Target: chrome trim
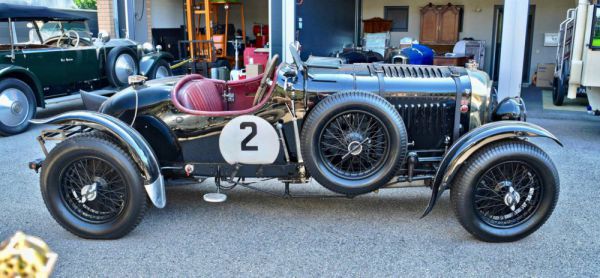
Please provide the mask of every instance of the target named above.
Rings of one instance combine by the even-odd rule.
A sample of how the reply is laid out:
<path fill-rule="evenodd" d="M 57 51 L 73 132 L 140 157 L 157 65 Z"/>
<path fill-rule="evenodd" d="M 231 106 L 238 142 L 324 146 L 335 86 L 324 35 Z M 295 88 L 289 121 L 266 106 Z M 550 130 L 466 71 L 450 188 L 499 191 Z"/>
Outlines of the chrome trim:
<path fill-rule="evenodd" d="M 157 158 L 153 151 L 142 135 L 125 123 L 114 117 L 96 112 L 88 111 L 71 111 L 47 119 L 31 120 L 32 124 L 76 125 L 81 125 L 104 131 L 109 133 L 117 139 L 126 148 L 140 168 L 146 181 L 145 188 L 149 198 L 157 208 L 163 208 L 166 204 L 166 195 L 164 185 L 164 181 Z"/>

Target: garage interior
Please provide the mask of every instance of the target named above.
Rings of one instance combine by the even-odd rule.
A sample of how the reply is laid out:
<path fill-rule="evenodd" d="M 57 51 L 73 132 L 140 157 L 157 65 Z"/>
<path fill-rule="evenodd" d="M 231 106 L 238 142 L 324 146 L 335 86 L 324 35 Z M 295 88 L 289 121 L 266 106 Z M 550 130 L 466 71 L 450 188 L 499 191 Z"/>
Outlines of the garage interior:
<path fill-rule="evenodd" d="M 558 27 L 565 17 L 567 10 L 576 6 L 576 1 L 549 1 L 476 0 L 433 1 L 429 0 L 330 0 L 325 4 L 321 1 L 296 0 L 128 0 L 131 18 L 115 23 L 118 33 L 140 41 L 152 41 L 170 52 L 182 62 L 190 62 L 174 72 L 180 74 L 194 72 L 221 79 L 242 78 L 258 75 L 269 57 L 277 53 L 287 61 L 287 44 L 296 40 L 302 43 L 302 59 L 312 56 L 340 57 L 346 63 L 375 62 L 465 66 L 469 64 L 488 73 L 501 92 L 508 92 L 506 96 L 520 95 L 522 85 L 537 85 L 543 88 L 551 87 L 555 60 Z M 143 32 L 137 32 L 133 38 L 130 31 L 122 32 L 132 17 L 141 20 L 145 15 L 151 34 L 144 38 Z M 235 54 L 236 36 L 239 42 L 237 68 L 245 71 L 236 71 Z M 115 15 L 125 9 L 117 7 Z M 211 25 L 208 37 L 205 27 Z M 514 19 L 506 26 L 506 18 Z M 522 70 L 514 65 L 518 63 L 522 65 Z M 143 15 L 144 8 L 151 14 Z M 528 10 L 523 15 L 519 14 L 521 10 Z"/>

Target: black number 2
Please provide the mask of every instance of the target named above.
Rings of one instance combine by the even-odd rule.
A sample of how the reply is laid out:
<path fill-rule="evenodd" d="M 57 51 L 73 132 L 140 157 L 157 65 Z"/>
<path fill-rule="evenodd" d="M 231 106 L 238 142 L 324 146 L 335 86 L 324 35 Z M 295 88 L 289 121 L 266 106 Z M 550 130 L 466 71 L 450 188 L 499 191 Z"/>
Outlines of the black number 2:
<path fill-rule="evenodd" d="M 248 146 L 248 144 L 257 134 L 257 127 L 256 123 L 252 122 L 242 122 L 240 125 L 240 129 L 243 130 L 247 128 L 250 128 L 251 130 L 250 134 L 241 142 L 241 150 L 244 151 L 258 151 L 258 146 Z"/>

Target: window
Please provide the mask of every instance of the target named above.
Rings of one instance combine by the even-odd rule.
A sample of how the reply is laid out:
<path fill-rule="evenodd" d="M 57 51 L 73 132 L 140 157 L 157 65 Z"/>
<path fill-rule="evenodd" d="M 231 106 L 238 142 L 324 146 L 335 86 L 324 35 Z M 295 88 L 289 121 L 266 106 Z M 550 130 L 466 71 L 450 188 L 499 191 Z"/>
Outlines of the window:
<path fill-rule="evenodd" d="M 385 15 L 385 19 L 393 21 L 392 27 L 392 31 L 399 32 L 408 32 L 409 12 L 409 6 L 385 6 L 384 9 Z"/>
<path fill-rule="evenodd" d="M 591 37 L 590 48 L 594 50 L 600 50 L 600 5 L 596 6 L 595 7 L 593 21 L 592 29 L 591 32 L 592 32 Z"/>

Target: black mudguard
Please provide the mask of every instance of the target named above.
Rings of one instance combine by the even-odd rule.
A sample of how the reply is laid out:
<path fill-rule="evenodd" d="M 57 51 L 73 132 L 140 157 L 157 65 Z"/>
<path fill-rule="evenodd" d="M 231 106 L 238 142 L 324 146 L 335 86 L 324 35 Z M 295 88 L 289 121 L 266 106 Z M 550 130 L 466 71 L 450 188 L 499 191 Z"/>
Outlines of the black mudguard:
<path fill-rule="evenodd" d="M 449 189 L 454 177 L 457 173 L 464 162 L 478 150 L 492 143 L 503 140 L 520 138 L 537 137 L 542 137 L 551 139 L 562 147 L 562 143 L 552 134 L 543 128 L 531 123 L 515 121 L 502 121 L 487 124 L 471 131 L 463 136 L 449 149 L 441 163 L 432 184 L 432 195 L 428 205 L 422 216 L 423 217 L 430 213 L 435 205 L 437 200 L 446 189 Z"/>
<path fill-rule="evenodd" d="M 144 186 L 149 198 L 156 207 L 163 208 L 166 204 L 166 197 L 164 181 L 157 158 L 152 149 L 142 135 L 133 128 L 118 119 L 111 116 L 89 111 L 71 111 L 50 118 L 30 121 L 34 124 L 74 125 L 86 126 L 106 132 L 111 135 L 121 143 L 128 151 L 135 161 L 139 166 L 146 181 Z"/>

